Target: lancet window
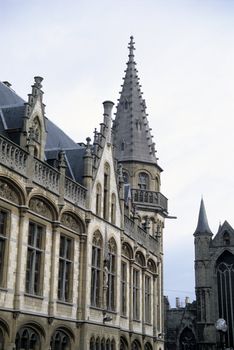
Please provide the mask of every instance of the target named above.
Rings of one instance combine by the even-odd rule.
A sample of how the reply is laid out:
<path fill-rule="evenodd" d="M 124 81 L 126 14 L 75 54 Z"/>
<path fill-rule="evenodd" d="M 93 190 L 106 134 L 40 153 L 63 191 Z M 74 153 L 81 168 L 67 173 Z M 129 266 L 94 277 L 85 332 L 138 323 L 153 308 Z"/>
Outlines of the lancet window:
<path fill-rule="evenodd" d="M 115 298 L 116 290 L 115 292 L 116 286 L 116 244 L 114 240 L 115 239 L 111 239 L 108 244 L 108 279 L 107 298 L 107 309 L 110 310 L 114 311 L 115 309 Z"/>
<path fill-rule="evenodd" d="M 110 168 L 108 164 L 106 162 L 104 169 L 104 186 L 103 203 L 103 216 L 105 220 L 108 220 L 109 218 L 109 202 L 110 184 Z"/>
<path fill-rule="evenodd" d="M 102 238 L 99 232 L 95 232 L 93 239 L 92 246 L 92 260 L 91 281 L 91 305 L 94 306 L 99 307 L 100 305 L 101 291 L 101 280 L 102 262 L 101 258 L 102 254 Z"/>

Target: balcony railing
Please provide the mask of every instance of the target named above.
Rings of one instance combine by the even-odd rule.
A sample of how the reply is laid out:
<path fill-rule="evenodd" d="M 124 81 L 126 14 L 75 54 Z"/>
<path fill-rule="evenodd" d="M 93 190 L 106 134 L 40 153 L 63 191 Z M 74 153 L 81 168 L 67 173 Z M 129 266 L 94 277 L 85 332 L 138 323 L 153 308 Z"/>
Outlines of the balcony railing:
<path fill-rule="evenodd" d="M 36 158 L 30 158 L 30 154 L 17 145 L 1 135 L 0 138 L 0 164 L 1 164 L 11 169 L 43 187 L 60 196 L 60 188 L 63 187 L 64 189 L 64 197 L 73 203 L 83 206 L 85 205 L 86 192 L 86 188 L 68 178 L 68 177 L 61 176 L 60 172 L 52 167 L 46 163 Z"/>
<path fill-rule="evenodd" d="M 166 197 L 159 192 L 152 191 L 139 189 L 132 189 L 131 192 L 132 199 L 133 203 L 150 207 L 156 207 L 165 212 L 167 212 L 167 207 L 168 209 L 167 203 L 168 201 Z"/>
<path fill-rule="evenodd" d="M 143 229 L 132 220 L 126 216 L 124 218 L 124 230 L 126 234 L 140 244 L 146 247 L 150 250 L 148 251 L 157 252 L 159 248 L 159 247 L 158 243 L 155 238 L 150 235 Z"/>

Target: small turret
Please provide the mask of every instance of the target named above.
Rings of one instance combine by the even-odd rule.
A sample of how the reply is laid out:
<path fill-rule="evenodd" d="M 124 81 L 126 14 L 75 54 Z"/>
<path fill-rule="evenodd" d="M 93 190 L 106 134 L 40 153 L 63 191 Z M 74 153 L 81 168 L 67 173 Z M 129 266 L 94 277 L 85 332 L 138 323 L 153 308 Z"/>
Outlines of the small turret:
<path fill-rule="evenodd" d="M 104 124 L 106 129 L 105 130 L 106 142 L 110 144 L 111 142 L 111 117 L 112 111 L 114 104 L 112 101 L 105 101 L 103 102 L 104 110 Z"/>
<path fill-rule="evenodd" d="M 199 212 L 198 221 L 197 227 L 194 233 L 194 236 L 202 235 L 206 235 L 211 236 L 213 235 L 209 227 L 209 226 L 208 222 L 205 208 L 203 198 L 201 200 L 200 208 Z"/>

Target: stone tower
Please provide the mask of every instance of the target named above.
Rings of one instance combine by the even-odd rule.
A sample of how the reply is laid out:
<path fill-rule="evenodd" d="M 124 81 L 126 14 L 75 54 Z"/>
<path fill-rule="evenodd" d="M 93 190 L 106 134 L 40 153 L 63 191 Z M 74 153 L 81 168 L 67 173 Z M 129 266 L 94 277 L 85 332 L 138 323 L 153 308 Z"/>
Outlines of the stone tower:
<path fill-rule="evenodd" d="M 210 244 L 212 240 L 212 233 L 209 227 L 205 208 L 203 198 L 201 201 L 197 227 L 194 233 L 195 241 L 195 285 L 197 305 L 197 330 L 198 338 L 204 340 L 204 331 L 206 334 L 210 324 L 210 305 L 211 283 L 208 273 L 209 265 L 210 265 L 209 250 Z M 209 343 L 208 339 L 206 339 L 208 342 Z"/>
<path fill-rule="evenodd" d="M 143 98 L 139 81 L 134 54 L 134 40 L 131 35 L 129 46 L 129 52 L 127 66 L 120 96 L 118 102 L 116 116 L 113 127 L 113 142 L 115 149 L 115 157 L 121 170 L 123 176 L 125 192 L 124 196 L 125 200 L 125 208 L 127 207 L 134 221 L 144 229 L 148 240 L 152 237 L 157 240 L 157 248 L 158 270 L 158 291 L 157 314 L 157 332 L 162 329 L 162 286 L 163 254 L 163 247 L 162 240 L 164 224 L 164 220 L 167 215 L 167 199 L 160 192 L 160 176 L 162 169 L 157 162 L 155 144 L 152 139 L 151 132 L 147 118 L 146 108 L 146 104 Z"/>

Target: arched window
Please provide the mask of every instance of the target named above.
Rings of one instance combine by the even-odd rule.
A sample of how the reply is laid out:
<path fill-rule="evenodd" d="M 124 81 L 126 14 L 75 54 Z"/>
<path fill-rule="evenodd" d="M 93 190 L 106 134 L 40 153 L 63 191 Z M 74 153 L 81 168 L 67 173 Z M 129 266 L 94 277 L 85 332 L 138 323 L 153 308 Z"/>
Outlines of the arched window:
<path fill-rule="evenodd" d="M 111 342 L 111 350 L 116 350 L 115 342 L 114 338 Z"/>
<path fill-rule="evenodd" d="M 106 163 L 104 167 L 104 187 L 103 204 L 103 218 L 106 220 L 110 219 L 109 218 L 109 198 L 110 180 L 110 169 L 109 164 Z"/>
<path fill-rule="evenodd" d="M 96 340 L 96 349 L 94 350 L 100 350 L 100 340 L 99 336 Z"/>
<path fill-rule="evenodd" d="M 228 326 L 227 332 L 225 334 L 225 343 L 227 348 L 234 347 L 234 321 L 233 323 L 234 306 L 233 302 L 234 298 L 234 255 L 229 252 L 230 251 L 225 251 L 219 258 L 217 261 L 216 266 L 218 290 L 218 298 L 219 314 L 217 318 L 221 318 L 225 319 Z"/>
<path fill-rule="evenodd" d="M 114 311 L 115 309 L 115 299 L 116 279 L 116 244 L 114 239 L 112 237 L 108 243 L 108 263 L 107 261 L 108 267 L 108 277 L 107 296 L 107 309 L 110 310 Z"/>
<path fill-rule="evenodd" d="M 112 224 L 116 224 L 116 197 L 114 193 L 113 193 L 111 197 L 111 222 Z"/>
<path fill-rule="evenodd" d="M 144 172 L 140 172 L 138 176 L 138 188 L 142 190 L 148 190 L 149 188 L 149 176 L 148 174 Z"/>
<path fill-rule="evenodd" d="M 93 336 L 90 340 L 90 350 L 96 350 L 95 347 L 95 340 Z"/>
<path fill-rule="evenodd" d="M 141 346 L 139 342 L 136 340 L 134 340 L 131 347 L 131 350 L 141 350 Z"/>
<path fill-rule="evenodd" d="M 60 330 L 57 330 L 52 337 L 51 342 L 51 350 L 70 350 L 71 347 L 70 342 L 69 336 L 64 332 Z"/>
<path fill-rule="evenodd" d="M 97 184 L 96 189 L 96 215 L 99 215 L 100 217 L 101 213 L 101 190 L 102 192 L 101 187 L 101 185 L 99 184 Z"/>
<path fill-rule="evenodd" d="M 139 251 L 137 251 L 135 255 L 135 259 L 136 263 L 143 267 L 144 265 L 145 267 L 145 259 L 143 254 Z"/>
<path fill-rule="evenodd" d="M 120 340 L 120 350 L 128 350 L 128 345 L 127 340 L 123 337 L 121 337 Z"/>
<path fill-rule="evenodd" d="M 0 350 L 4 350 L 4 334 L 2 329 L 0 327 Z"/>
<path fill-rule="evenodd" d="M 106 350 L 105 347 L 105 340 L 106 339 L 102 338 L 101 345 L 101 350 Z"/>
<path fill-rule="evenodd" d="M 111 350 L 110 345 L 110 339 L 107 339 L 106 344 L 106 350 Z"/>
<path fill-rule="evenodd" d="M 95 232 L 93 237 L 92 248 L 92 261 L 91 282 L 91 305 L 100 307 L 101 287 L 101 277 L 102 261 L 101 256 L 102 256 L 101 252 L 102 248 L 102 238 L 100 233 L 99 232 Z"/>
<path fill-rule="evenodd" d="M 152 350 L 153 349 L 151 344 L 148 342 L 144 345 L 144 350 Z"/>
<path fill-rule="evenodd" d="M 16 346 L 16 350 L 39 350 L 40 348 L 40 339 L 38 334 L 33 328 L 27 327 L 23 327 L 17 332 L 15 344 Z"/>
<path fill-rule="evenodd" d="M 180 336 L 179 343 L 180 347 L 178 348 L 181 350 L 185 350 L 189 349 L 194 350 L 196 349 L 196 342 L 195 337 L 191 329 L 187 327 L 182 331 L 182 332 Z"/>

